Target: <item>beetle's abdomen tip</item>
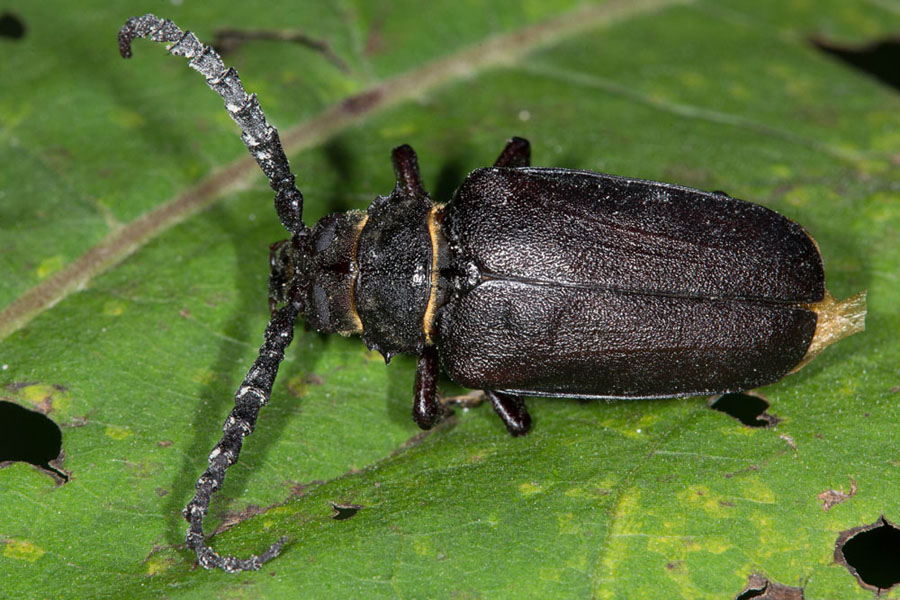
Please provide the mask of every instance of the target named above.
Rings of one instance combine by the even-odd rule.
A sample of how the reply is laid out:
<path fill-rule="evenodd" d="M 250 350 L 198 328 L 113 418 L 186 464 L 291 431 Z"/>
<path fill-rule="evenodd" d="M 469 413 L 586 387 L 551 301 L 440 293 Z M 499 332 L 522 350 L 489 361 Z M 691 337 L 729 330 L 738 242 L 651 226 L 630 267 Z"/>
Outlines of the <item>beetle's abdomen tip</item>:
<path fill-rule="evenodd" d="M 825 291 L 825 297 L 819 302 L 807 307 L 816 313 L 817 321 L 815 333 L 806 354 L 794 371 L 801 368 L 827 347 L 845 338 L 865 330 L 865 319 L 867 311 L 866 300 L 867 291 L 863 290 L 852 296 L 841 301 L 836 300 L 829 292 Z"/>

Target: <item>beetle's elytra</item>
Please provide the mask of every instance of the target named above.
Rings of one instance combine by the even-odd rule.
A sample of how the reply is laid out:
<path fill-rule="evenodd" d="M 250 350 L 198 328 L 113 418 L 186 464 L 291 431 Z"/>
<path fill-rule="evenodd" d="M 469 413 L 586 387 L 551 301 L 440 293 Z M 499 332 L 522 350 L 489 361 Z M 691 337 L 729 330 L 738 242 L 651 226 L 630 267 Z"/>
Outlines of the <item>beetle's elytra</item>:
<path fill-rule="evenodd" d="M 422 184 L 414 151 L 408 145 L 395 148 L 391 157 L 398 182 L 390 195 L 376 198 L 367 210 L 329 215 L 310 228 L 302 222 L 302 200 L 275 129 L 269 125 L 254 95 L 247 95 L 234 69 L 226 69 L 217 53 L 169 21 L 149 15 L 129 19 L 119 34 L 120 52 L 127 58 L 136 36 L 171 43 L 170 53 L 186 57 L 221 97 L 275 193 L 275 209 L 292 238 L 272 245 L 269 291 L 272 315 L 259 356 L 235 395 L 235 405 L 184 515 L 190 524 L 187 541 L 204 567 L 234 571 L 254 569 L 279 553 L 284 538 L 261 555 L 243 559 L 218 555 L 205 544 L 202 525 L 213 492 L 222 486 L 226 469 L 237 460 L 244 437 L 252 432 L 260 407 L 269 401 L 272 385 L 299 314 L 320 332 L 358 335 L 388 360 L 401 351 L 418 356 L 412 416 L 423 429 L 433 426 L 443 414 L 436 387 L 440 367 L 458 384 L 483 390 L 512 435 L 526 434 L 530 426 L 524 395 L 600 398 L 672 397 L 744 390 L 770 383 L 799 368 L 829 344 L 864 328 L 865 293 L 838 303 L 826 291 L 822 260 L 814 241 L 801 226 L 771 210 L 718 193 L 709 193 L 674 185 L 564 169 L 531 167 L 528 141 L 511 139 L 492 168 L 476 169 L 462 183 L 449 205 L 434 205 Z"/>

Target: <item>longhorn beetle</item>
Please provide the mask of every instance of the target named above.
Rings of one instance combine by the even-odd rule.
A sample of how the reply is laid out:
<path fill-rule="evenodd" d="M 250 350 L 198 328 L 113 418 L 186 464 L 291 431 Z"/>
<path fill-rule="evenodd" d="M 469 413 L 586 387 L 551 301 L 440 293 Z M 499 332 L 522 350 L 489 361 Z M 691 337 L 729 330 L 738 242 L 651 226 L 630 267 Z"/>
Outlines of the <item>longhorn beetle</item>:
<path fill-rule="evenodd" d="M 403 144 L 391 156 L 397 182 L 390 196 L 377 196 L 367 210 L 328 215 L 311 228 L 302 221 L 302 199 L 275 128 L 268 124 L 255 95 L 246 93 L 234 68 L 225 68 L 218 53 L 172 23 L 150 14 L 129 19 L 119 33 L 119 52 L 128 59 L 134 37 L 170 43 L 169 53 L 190 59 L 188 65 L 203 74 L 241 130 L 243 141 L 274 188 L 276 214 L 292 237 L 271 247 L 269 291 L 271 316 L 259 355 L 235 394 L 235 404 L 184 514 L 190 525 L 186 539 L 202 566 L 228 571 L 255 570 L 280 552 L 284 537 L 259 556 L 244 559 L 216 554 L 204 541 L 202 525 L 212 494 L 222 486 L 227 468 L 237 461 L 244 437 L 252 433 L 260 408 L 269 402 L 273 382 L 299 315 L 321 333 L 359 334 L 367 346 L 382 353 L 386 361 L 401 351 L 418 356 L 412 416 L 421 429 L 430 429 L 443 415 L 436 384 L 441 366 L 453 382 L 483 391 L 512 435 L 527 434 L 531 421 L 523 396 L 538 396 L 624 399 L 686 396 L 744 390 L 770 383 L 805 364 L 829 344 L 864 328 L 865 292 L 838 303 L 826 290 L 822 260 L 814 241 L 800 225 L 766 208 L 726 196 L 674 185 L 573 170 L 531 167 L 529 142 L 512 137 L 493 166 L 469 173 L 448 205 L 435 205 L 423 187 L 414 150 Z"/>

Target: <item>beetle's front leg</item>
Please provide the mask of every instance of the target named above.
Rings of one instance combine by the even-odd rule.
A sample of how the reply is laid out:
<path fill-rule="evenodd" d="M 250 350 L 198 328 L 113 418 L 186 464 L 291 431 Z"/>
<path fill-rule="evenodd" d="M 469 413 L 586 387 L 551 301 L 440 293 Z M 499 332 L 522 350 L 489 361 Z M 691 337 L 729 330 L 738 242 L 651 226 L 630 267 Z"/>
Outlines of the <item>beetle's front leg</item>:
<path fill-rule="evenodd" d="M 530 143 L 526 139 L 518 137 L 511 137 L 500 155 L 494 163 L 494 167 L 526 167 L 530 166 Z"/>
<path fill-rule="evenodd" d="M 414 391 L 413 414 L 414 420 L 419 427 L 426 430 L 431 429 L 441 418 L 443 411 L 438 398 L 437 385 L 439 370 L 438 354 L 435 346 L 426 346 L 418 360 Z"/>
<path fill-rule="evenodd" d="M 397 181 L 396 185 L 398 189 L 403 190 L 405 196 L 419 197 L 427 195 L 422 182 L 416 154 L 412 147 L 404 144 L 393 149 L 391 154 L 391 158 Z"/>
<path fill-rule="evenodd" d="M 524 399 L 521 395 L 489 390 L 484 390 L 496 412 L 504 423 L 509 433 L 515 436 L 525 435 L 529 431 L 531 424 L 531 418 L 526 406 Z"/>

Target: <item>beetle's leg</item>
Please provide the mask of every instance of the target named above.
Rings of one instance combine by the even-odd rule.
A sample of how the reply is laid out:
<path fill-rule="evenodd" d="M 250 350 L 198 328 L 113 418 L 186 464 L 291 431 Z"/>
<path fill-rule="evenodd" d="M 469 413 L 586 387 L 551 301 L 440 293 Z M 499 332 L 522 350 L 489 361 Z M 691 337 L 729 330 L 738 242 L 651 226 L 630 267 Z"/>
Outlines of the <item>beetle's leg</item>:
<path fill-rule="evenodd" d="M 207 513 L 212 494 L 221 488 L 228 468 L 238 460 L 244 437 L 252 433 L 260 408 L 269 402 L 273 383 L 286 349 L 293 337 L 294 322 L 299 312 L 299 307 L 291 302 L 274 313 L 266 329 L 265 337 L 256 360 L 235 394 L 235 406 L 223 425 L 223 436 L 210 454 L 208 467 L 198 480 L 195 495 L 183 510 L 185 518 L 190 523 L 186 539 L 187 545 L 196 552 L 200 565 L 208 569 L 217 567 L 227 572 L 235 572 L 243 570 L 258 570 L 263 563 L 278 555 L 287 538 L 281 538 L 260 556 L 252 555 L 246 559 L 220 555 L 206 545 L 202 526 L 203 518 Z"/>
<path fill-rule="evenodd" d="M 437 387 L 439 372 L 438 354 L 435 346 L 426 346 L 418 359 L 414 391 L 413 414 L 414 420 L 419 427 L 426 430 L 434 426 L 441 418 L 443 410 L 438 398 Z"/>
<path fill-rule="evenodd" d="M 418 196 L 427 195 L 423 186 L 419 169 L 416 152 L 408 145 L 404 144 L 393 149 L 391 154 L 391 158 L 397 180 L 396 187 L 404 192 L 404 195 L 411 196 Z"/>
<path fill-rule="evenodd" d="M 124 58 L 131 58 L 131 43 L 135 38 L 142 37 L 158 42 L 173 42 L 168 49 L 170 53 L 190 59 L 189 66 L 205 76 L 208 86 L 222 97 L 229 114 L 242 130 L 242 140 L 265 174 L 275 194 L 275 208 L 281 222 L 288 231 L 295 235 L 301 235 L 305 230 L 302 220 L 303 196 L 295 185 L 295 178 L 282 147 L 277 130 L 269 125 L 255 95 L 246 93 L 236 71 L 230 67 L 226 69 L 219 55 L 211 48 L 201 43 L 193 33 L 183 31 L 171 21 L 162 19 L 151 14 L 130 18 L 118 33 L 119 51 Z"/>
<path fill-rule="evenodd" d="M 530 143 L 526 139 L 518 137 L 512 137 L 507 143 L 500 155 L 494 163 L 494 167 L 525 167 L 530 166 Z"/>
<path fill-rule="evenodd" d="M 531 425 L 531 418 L 529 414 L 523 397 L 519 395 L 489 390 L 484 390 L 498 415 L 504 423 L 509 433 L 515 436 L 520 436 L 528 433 Z"/>

